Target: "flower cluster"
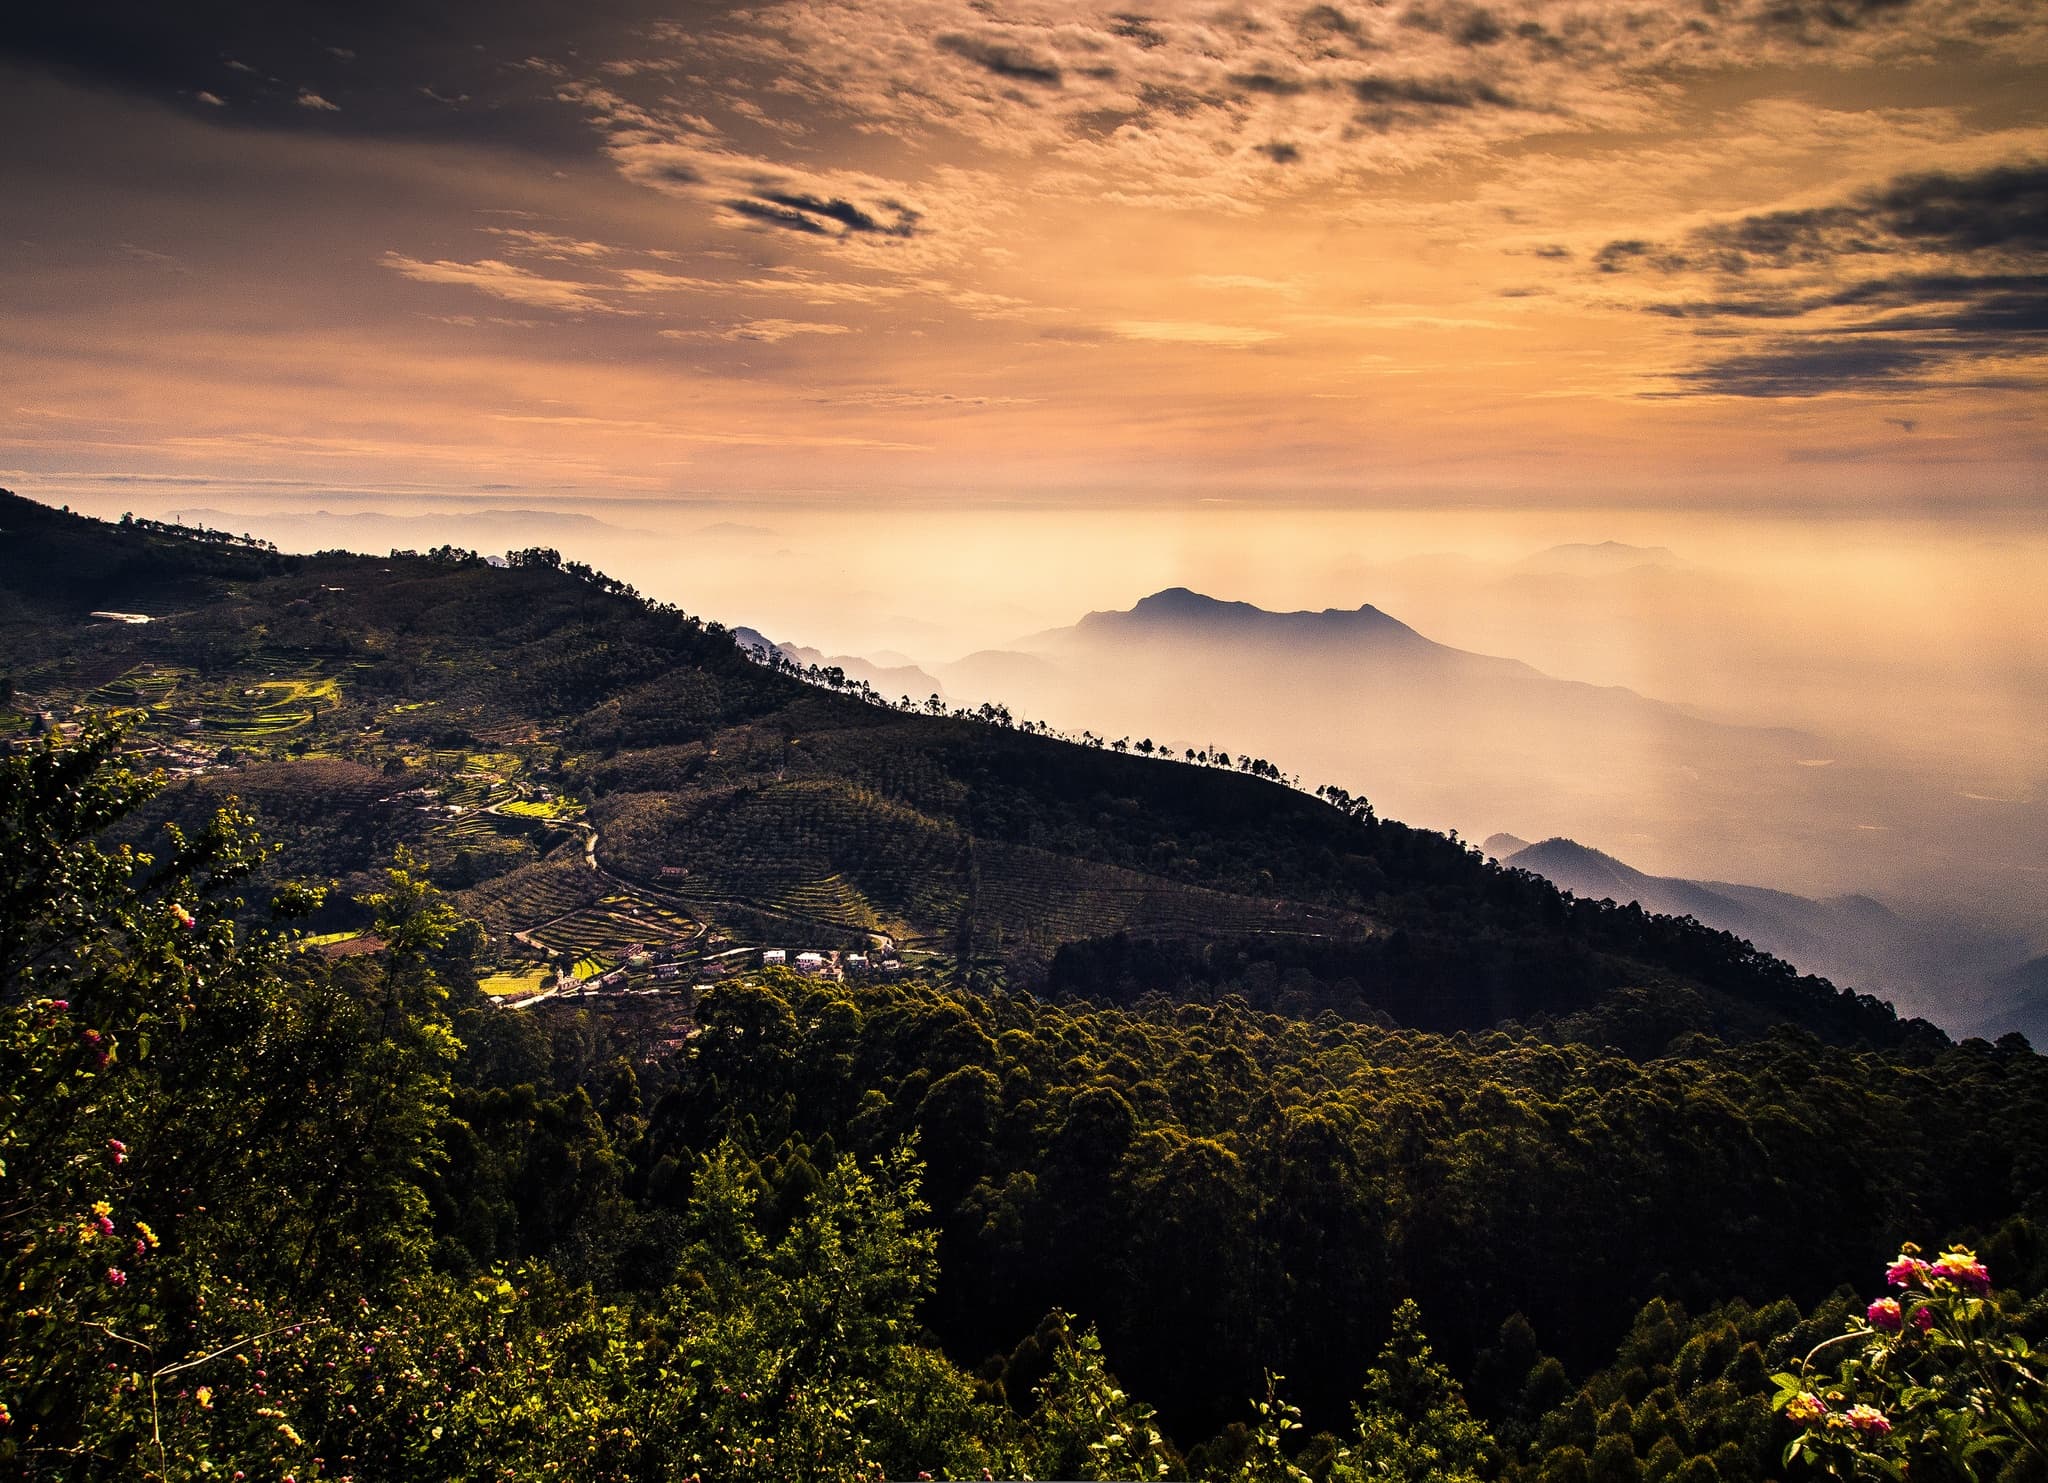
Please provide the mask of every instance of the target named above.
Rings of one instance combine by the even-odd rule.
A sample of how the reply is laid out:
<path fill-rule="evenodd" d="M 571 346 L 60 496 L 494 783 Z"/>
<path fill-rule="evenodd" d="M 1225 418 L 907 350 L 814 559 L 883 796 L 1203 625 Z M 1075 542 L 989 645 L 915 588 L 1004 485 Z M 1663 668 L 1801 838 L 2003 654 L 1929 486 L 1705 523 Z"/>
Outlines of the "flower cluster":
<path fill-rule="evenodd" d="M 1872 1328 L 1884 1333 L 1897 1334 L 1903 1330 L 1906 1317 L 1901 1305 L 1896 1298 L 1884 1297 L 1870 1304 L 1866 1311 L 1866 1318 Z M 1924 1304 L 1915 1305 L 1910 1320 L 1917 1331 L 1925 1333 L 1934 1323 L 1934 1310 Z"/>
<path fill-rule="evenodd" d="M 1892 1287 L 1904 1288 L 1912 1286 L 1944 1287 L 1981 1297 L 1989 1295 L 1991 1285 L 1988 1270 L 1969 1249 L 1959 1246 L 1950 1247 L 1932 1262 L 1921 1259 L 1918 1248 L 1908 1243 L 1886 1272 L 1886 1280 Z"/>
<path fill-rule="evenodd" d="M 2024 1338 L 2012 1332 L 1992 1293 L 1991 1273 L 1970 1248 L 1952 1244 L 1931 1260 L 1908 1243 L 1884 1272 L 1892 1292 L 1869 1303 L 1845 1331 L 1815 1347 L 1794 1371 L 1777 1374 L 1773 1406 L 1795 1430 L 1783 1453 L 1786 1465 L 1803 1458 L 1846 1483 L 1878 1476 L 1896 1481 L 1932 1462 L 1944 1477 L 1959 1460 L 1985 1457 L 2010 1462 L 2024 1453 L 2048 1460 L 2037 1438 L 2044 1383 Z M 1831 1373 L 1814 1365 L 1824 1351 L 1833 1351 Z M 1964 1464 L 1961 1476 L 1992 1476 Z"/>
<path fill-rule="evenodd" d="M 1830 1429 L 1855 1431 L 1870 1436 L 1882 1436 L 1890 1434 L 1892 1424 L 1883 1412 L 1868 1404 L 1858 1404 L 1846 1411 L 1830 1414 L 1826 1423 Z"/>
<path fill-rule="evenodd" d="M 1811 1426 L 1821 1423 L 1829 1414 L 1828 1406 L 1819 1396 L 1809 1391 L 1802 1391 L 1786 1403 L 1783 1409 L 1785 1416 L 1796 1424 L 1803 1426 Z"/>

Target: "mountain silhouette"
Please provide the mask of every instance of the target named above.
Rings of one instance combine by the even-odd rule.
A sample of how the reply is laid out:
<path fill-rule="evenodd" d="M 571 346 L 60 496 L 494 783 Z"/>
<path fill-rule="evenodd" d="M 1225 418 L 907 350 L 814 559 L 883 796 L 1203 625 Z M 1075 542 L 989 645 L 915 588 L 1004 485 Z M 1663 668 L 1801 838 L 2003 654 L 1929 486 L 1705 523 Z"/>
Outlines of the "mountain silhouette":
<path fill-rule="evenodd" d="M 1486 845 L 1504 867 L 1529 870 L 1579 898 L 1638 905 L 1646 911 L 1694 919 L 1737 936 L 1809 972 L 1885 994 L 1901 1005 L 1960 1026 L 1983 1022 L 2037 1036 L 2048 1027 L 2048 957 L 1999 973 L 2016 948 L 2008 935 L 1903 917 L 1869 896 L 1855 894 L 1819 899 L 1757 886 L 1652 875 L 1570 838 L 1553 838 L 1512 850 L 1513 836 L 1496 835 Z"/>

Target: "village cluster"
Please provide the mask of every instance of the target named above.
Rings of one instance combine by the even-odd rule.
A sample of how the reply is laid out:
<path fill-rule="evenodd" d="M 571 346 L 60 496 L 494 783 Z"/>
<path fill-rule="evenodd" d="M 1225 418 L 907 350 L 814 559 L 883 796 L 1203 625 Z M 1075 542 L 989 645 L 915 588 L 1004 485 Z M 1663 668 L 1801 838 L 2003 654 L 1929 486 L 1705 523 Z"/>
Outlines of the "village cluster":
<path fill-rule="evenodd" d="M 676 993 L 688 988 L 695 994 L 710 990 L 718 980 L 755 968 L 790 970 L 808 977 L 833 980 L 894 977 L 904 972 L 906 966 L 893 949 L 859 951 L 734 947 L 698 958 L 690 946 L 652 947 L 636 944 L 627 949 L 615 967 L 580 978 L 572 967 L 558 965 L 552 985 L 531 996 L 499 1000 L 509 1008 L 523 1008 L 551 999 Z"/>

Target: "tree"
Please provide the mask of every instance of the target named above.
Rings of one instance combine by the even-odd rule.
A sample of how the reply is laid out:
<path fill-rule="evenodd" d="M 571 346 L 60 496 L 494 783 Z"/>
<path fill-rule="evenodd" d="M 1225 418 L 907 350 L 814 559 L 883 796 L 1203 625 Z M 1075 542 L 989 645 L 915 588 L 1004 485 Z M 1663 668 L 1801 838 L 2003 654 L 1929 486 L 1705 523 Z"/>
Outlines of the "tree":
<path fill-rule="evenodd" d="M 1483 1425 L 1469 1413 L 1462 1391 L 1448 1370 L 1435 1359 L 1422 1331 L 1420 1310 L 1412 1300 L 1404 1300 L 1393 1314 L 1393 1330 L 1368 1375 L 1361 1400 L 1354 1405 L 1356 1440 L 1331 1469 L 1332 1483 L 1361 1483 L 1371 1479 L 1390 1483 L 1462 1483 L 1492 1475 L 1499 1450 Z"/>
<path fill-rule="evenodd" d="M 264 1401 L 210 1402 L 188 1430 L 165 1433 L 162 1390 L 220 1382 L 217 1372 L 266 1339 L 331 1323 L 420 1266 L 427 1243 L 416 1172 L 432 1159 L 444 1085 L 414 1063 L 446 1030 L 419 1009 L 429 973 L 394 960 L 391 970 L 410 986 L 379 1007 L 315 961 L 294 955 L 280 927 L 240 922 L 238 890 L 267 855 L 242 814 L 228 808 L 191 833 L 166 825 L 161 849 L 104 848 L 98 836 L 143 802 L 156 786 L 119 765 L 117 735 L 95 728 L 69 749 L 46 745 L 0 766 L 0 1291 L 0 1402 L 10 1414 L 0 1451 L 35 1476 L 83 1456 L 113 1470 L 154 1475 L 208 1454 L 206 1438 L 244 1423 Z M 274 903 L 274 922 L 312 905 L 312 893 L 292 889 Z M 277 1415 L 293 1387 L 281 1371 L 270 1386 Z"/>

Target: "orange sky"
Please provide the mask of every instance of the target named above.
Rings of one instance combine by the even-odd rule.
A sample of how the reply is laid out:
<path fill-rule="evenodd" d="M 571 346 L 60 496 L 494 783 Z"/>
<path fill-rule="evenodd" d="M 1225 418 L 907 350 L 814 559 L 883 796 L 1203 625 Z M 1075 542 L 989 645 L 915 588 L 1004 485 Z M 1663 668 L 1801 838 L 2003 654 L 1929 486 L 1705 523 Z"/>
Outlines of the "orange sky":
<path fill-rule="evenodd" d="M 2044 498 L 2043 339 L 2048 323 L 2048 10 L 2030 0 L 1770 0 L 1761 4 L 1166 4 L 1141 20 L 1094 5 L 848 0 L 653 11 L 625 4 L 543 27 L 513 8 L 454 6 L 435 32 L 282 6 L 163 37 L 143 6 L 0 39 L 6 255 L 0 261 L 0 478 L 42 498 L 109 488 L 419 495 L 1144 503 L 1221 496 L 1365 507 L 1443 503 L 2037 507 Z"/>

